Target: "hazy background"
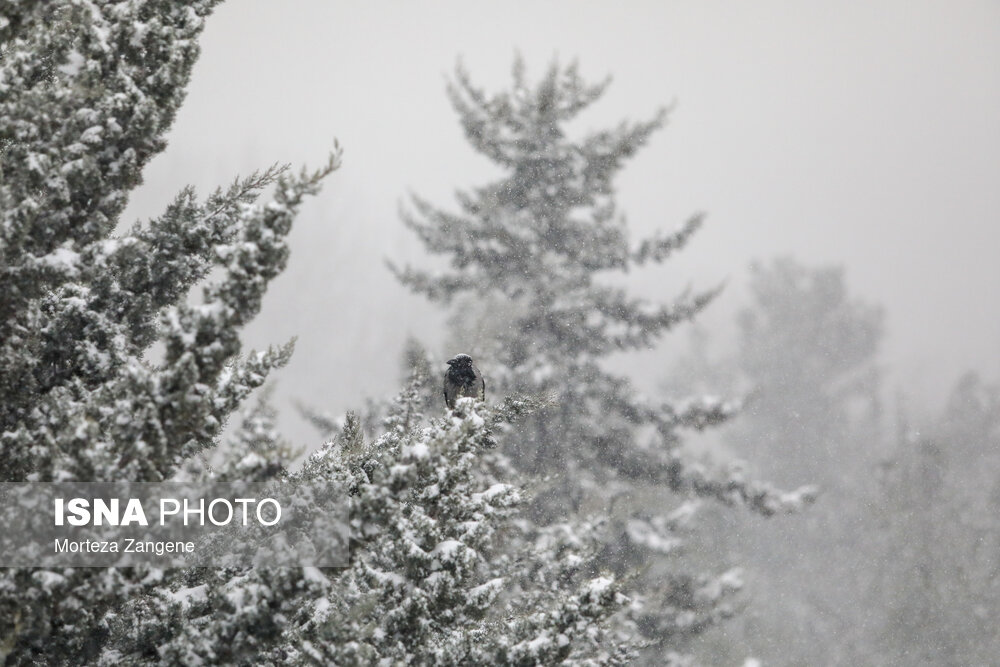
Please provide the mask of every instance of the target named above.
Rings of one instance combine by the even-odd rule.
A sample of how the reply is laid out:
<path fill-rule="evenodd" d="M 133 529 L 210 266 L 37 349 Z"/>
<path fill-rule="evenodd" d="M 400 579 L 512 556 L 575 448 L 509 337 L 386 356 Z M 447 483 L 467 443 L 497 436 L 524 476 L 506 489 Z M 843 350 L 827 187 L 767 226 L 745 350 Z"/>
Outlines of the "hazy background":
<path fill-rule="evenodd" d="M 298 336 L 297 356 L 277 377 L 279 407 L 289 412 L 293 397 L 336 414 L 397 390 L 402 341 L 413 332 L 438 353 L 446 338 L 439 313 L 395 283 L 383 259 L 423 261 L 423 254 L 397 217 L 398 206 L 409 190 L 448 205 L 454 188 L 480 184 L 491 177 L 490 167 L 467 146 L 444 92 L 445 81 L 460 54 L 476 81 L 491 89 L 506 84 L 514 54 L 523 53 L 532 76 L 555 57 L 578 60 L 586 77 L 614 76 L 614 83 L 580 129 L 651 115 L 660 106 L 677 103 L 667 127 L 627 166 L 619 183 L 619 202 L 637 238 L 657 227 L 671 229 L 697 210 L 708 212 L 707 225 L 688 249 L 666 267 L 632 275 L 635 293 L 665 298 L 692 284 L 703 288 L 728 279 L 728 289 L 701 319 L 717 337 L 729 335 L 751 261 L 788 253 L 807 265 L 843 262 L 851 292 L 886 307 L 888 335 L 883 353 L 890 388 L 902 388 L 914 401 L 937 405 L 963 370 L 976 367 L 986 378 L 1000 378 L 1000 183 L 1000 3 L 990 1 L 833 3 L 771 2 L 676 2 L 336 3 L 325 0 L 228 0 L 209 21 L 202 43 L 203 53 L 165 151 L 146 171 L 146 184 L 133 200 L 125 219 L 156 216 L 183 185 L 194 184 L 202 193 L 272 162 L 320 164 L 336 136 L 345 148 L 344 165 L 295 223 L 289 269 L 276 280 L 246 340 L 256 347 Z M 655 389 L 687 337 L 681 331 L 658 350 L 620 361 L 642 388 Z M 300 444 L 318 445 L 311 430 L 290 414 L 286 431 Z"/>

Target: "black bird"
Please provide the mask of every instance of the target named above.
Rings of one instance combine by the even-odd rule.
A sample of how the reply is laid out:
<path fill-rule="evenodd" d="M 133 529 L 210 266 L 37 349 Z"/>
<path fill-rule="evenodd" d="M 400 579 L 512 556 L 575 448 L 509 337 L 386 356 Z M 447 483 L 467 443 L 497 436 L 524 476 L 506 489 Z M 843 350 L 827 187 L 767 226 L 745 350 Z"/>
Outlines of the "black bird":
<path fill-rule="evenodd" d="M 443 391 L 446 404 L 449 409 L 453 409 L 458 398 L 469 397 L 485 401 L 485 381 L 479 370 L 474 366 L 472 358 L 466 354 L 460 354 L 447 361 L 449 368 L 445 375 Z"/>

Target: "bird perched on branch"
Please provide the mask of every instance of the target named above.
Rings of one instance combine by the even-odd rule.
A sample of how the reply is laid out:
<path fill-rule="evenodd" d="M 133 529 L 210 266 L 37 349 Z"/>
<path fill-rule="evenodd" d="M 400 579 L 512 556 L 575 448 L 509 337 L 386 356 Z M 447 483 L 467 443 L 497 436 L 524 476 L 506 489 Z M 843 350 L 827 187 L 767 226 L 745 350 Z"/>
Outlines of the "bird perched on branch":
<path fill-rule="evenodd" d="M 469 397 L 485 401 L 485 381 L 479 370 L 474 366 L 472 358 L 466 354 L 460 354 L 447 361 L 449 368 L 445 375 L 443 391 L 446 404 L 449 409 L 453 409 L 458 398 Z"/>

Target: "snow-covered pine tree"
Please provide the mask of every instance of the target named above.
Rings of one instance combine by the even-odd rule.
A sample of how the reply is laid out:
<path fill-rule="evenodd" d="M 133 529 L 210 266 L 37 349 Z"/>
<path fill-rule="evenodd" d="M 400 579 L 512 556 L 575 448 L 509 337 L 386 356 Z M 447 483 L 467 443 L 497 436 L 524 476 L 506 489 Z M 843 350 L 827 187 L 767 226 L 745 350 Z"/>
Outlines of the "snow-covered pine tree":
<path fill-rule="evenodd" d="M 531 399 L 505 399 L 491 409 L 464 398 L 449 417 L 425 424 L 419 412 L 425 380 L 420 364 L 384 421 L 384 435 L 366 444 L 359 419 L 350 416 L 338 440 L 309 458 L 302 475 L 329 475 L 348 486 L 351 499 L 352 566 L 337 574 L 338 592 L 323 603 L 323 612 L 300 630 L 300 644 L 312 660 L 336 664 L 411 663 L 441 665 L 480 664 L 554 664 L 565 660 L 604 664 L 625 664 L 630 649 L 606 631 L 607 619 L 625 603 L 612 576 L 591 573 L 597 545 L 591 540 L 571 544 L 552 534 L 531 544 L 524 552 L 512 553 L 505 537 L 518 528 L 511 521 L 523 498 L 519 488 L 501 480 L 512 478 L 506 458 L 491 451 L 493 429 L 537 408 Z"/>
<path fill-rule="evenodd" d="M 215 481 L 265 482 L 280 478 L 287 473 L 289 467 L 296 458 L 303 454 L 303 450 L 292 446 L 278 431 L 278 411 L 271 402 L 274 384 L 268 384 L 260 390 L 253 405 L 243 412 L 242 418 L 228 440 L 221 448 L 220 460 L 214 464 L 205 457 L 190 460 L 187 464 L 197 472 L 198 477 Z M 183 471 L 174 477 L 183 477 Z"/>
<path fill-rule="evenodd" d="M 213 2 L 149 2 L 127 3 L 17 3 L 7 10 L 2 36 L 0 124 L 0 208 L 3 258 L 0 345 L 0 421 L 4 479 L 123 479 L 154 481 L 168 477 L 178 462 L 212 443 L 227 415 L 291 351 L 287 347 L 239 358 L 238 330 L 256 314 L 268 282 L 284 267 L 288 253 L 284 238 L 304 197 L 315 192 L 321 178 L 337 166 L 336 155 L 324 169 L 291 177 L 278 168 L 243 179 L 199 202 L 190 188 L 178 195 L 163 215 L 117 236 L 114 232 L 130 191 L 140 184 L 142 167 L 165 146 L 164 137 L 180 101 L 197 51 L 196 38 Z M 215 267 L 223 269 L 220 278 L 204 287 L 203 305 L 188 306 L 185 295 Z M 165 344 L 164 358 L 159 364 L 143 357 L 157 339 Z M 274 200 L 265 206 L 252 203 L 263 188 L 275 183 Z"/>
<path fill-rule="evenodd" d="M 629 644 L 608 631 L 609 618 L 626 603 L 613 576 L 594 569 L 598 544 L 592 539 L 575 539 L 576 533 L 561 525 L 516 541 L 524 550 L 511 551 L 508 536 L 520 528 L 513 520 L 523 492 L 500 479 L 512 477 L 504 458 L 489 447 L 492 430 L 538 407 L 529 399 L 507 399 L 490 408 L 466 398 L 448 418 L 425 422 L 418 410 L 424 375 L 415 373 L 407 387 L 391 404 L 379 436 L 368 442 L 358 417 L 349 412 L 337 437 L 310 456 L 301 471 L 283 473 L 284 483 L 334 481 L 346 488 L 351 514 L 351 556 L 347 568 L 301 568 L 226 570 L 204 568 L 164 573 L 157 586 L 133 598 L 106 617 L 110 635 L 98 660 L 105 665 L 151 660 L 167 664 L 308 664 L 527 665 L 571 662 L 596 665 L 627 664 L 632 654 Z M 272 450 L 277 441 L 269 428 L 260 429 L 262 409 L 250 411 L 234 444 L 252 443 L 252 451 Z"/>
<path fill-rule="evenodd" d="M 402 217 L 431 253 L 445 257 L 450 267 L 440 272 L 389 265 L 402 283 L 444 306 L 455 302 L 451 328 L 462 333 L 463 347 L 477 356 L 495 391 L 553 395 L 556 407 L 538 412 L 508 447 L 517 466 L 528 473 L 554 476 L 554 483 L 535 505 L 536 516 L 543 522 L 572 510 L 605 508 L 612 497 L 627 505 L 643 486 L 742 504 L 764 515 L 799 508 L 811 492 L 783 493 L 748 479 L 738 468 L 716 473 L 687 459 L 680 447 L 680 429 L 702 430 L 729 418 L 736 406 L 705 397 L 678 405 L 642 399 L 626 379 L 610 371 L 605 362 L 615 352 L 646 349 L 677 324 L 690 319 L 711 301 L 717 290 L 681 294 L 668 306 L 635 298 L 602 278 L 664 261 L 683 248 L 701 225 L 702 215 L 693 216 L 676 231 L 631 243 L 624 218 L 615 209 L 613 178 L 664 121 L 665 111 L 644 122 L 628 123 L 574 138 L 566 126 L 602 95 L 608 82 L 590 86 L 573 66 L 552 65 L 538 83 L 528 82 L 521 58 L 514 65 L 512 89 L 491 95 L 475 86 L 460 64 L 448 90 L 469 143 L 505 173 L 499 180 L 457 195 L 459 212 L 445 211 L 416 196 Z M 719 600 L 735 586 L 736 578 L 666 577 L 670 582 L 657 610 L 639 623 L 660 641 L 671 644 L 677 636 L 696 632 L 722 613 Z M 611 524 L 608 558 L 622 568 L 648 560 L 649 551 L 670 551 L 677 522 L 668 510 L 651 512 L 647 502 L 641 513 Z"/>
<path fill-rule="evenodd" d="M 15 0 L 4 3 L 0 23 L 0 480 L 159 481 L 170 477 L 181 461 L 213 445 L 228 415 L 291 353 L 289 345 L 242 356 L 238 332 L 258 311 L 265 288 L 286 263 L 285 235 L 301 203 L 337 165 L 336 154 L 322 170 L 292 175 L 279 168 L 250 176 L 199 201 L 192 189 L 184 189 L 161 216 L 116 234 L 130 192 L 140 184 L 143 167 L 166 146 L 164 138 L 179 106 L 198 52 L 197 37 L 216 0 L 179 3 L 166 0 L 42 2 Z M 94 659 L 108 635 L 105 614 L 159 581 L 141 570 L 69 569 L 61 571 L 6 570 L 0 578 L 0 651 L 11 663 L 80 663 Z M 204 286 L 202 305 L 188 305 L 186 295 L 214 269 L 218 278 Z M 254 204 L 262 189 L 274 185 L 273 202 Z M 162 361 L 147 355 L 156 340 L 165 346 Z"/>

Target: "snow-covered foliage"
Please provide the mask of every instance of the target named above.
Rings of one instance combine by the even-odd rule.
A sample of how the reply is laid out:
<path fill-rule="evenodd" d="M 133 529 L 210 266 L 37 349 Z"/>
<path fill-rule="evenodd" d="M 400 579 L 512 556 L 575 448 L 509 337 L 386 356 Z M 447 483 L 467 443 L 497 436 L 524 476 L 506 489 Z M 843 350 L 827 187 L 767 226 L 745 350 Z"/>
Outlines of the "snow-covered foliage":
<path fill-rule="evenodd" d="M 288 252 L 284 238 L 304 197 L 315 192 L 322 177 L 337 166 L 336 156 L 320 171 L 292 176 L 277 168 L 243 179 L 201 201 L 190 188 L 178 195 L 163 215 L 120 235 L 113 234 L 130 190 L 139 184 L 141 168 L 164 147 L 163 137 L 180 102 L 197 51 L 196 38 L 213 2 L 69 2 L 61 3 L 18 3 L 6 8 L 0 69 L 0 144 L 3 160 L 0 181 L 0 278 L 3 284 L 0 325 L 0 442 L 5 480 L 62 479 L 159 481 L 170 475 L 179 462 L 210 444 L 232 409 L 289 355 L 290 347 L 277 348 L 240 357 L 238 330 L 256 314 L 268 282 L 284 267 Z M 221 276 L 204 287 L 202 305 L 187 305 L 185 294 L 215 267 Z M 163 361 L 156 364 L 143 356 L 158 339 L 166 346 Z M 264 187 L 275 185 L 274 200 L 264 206 L 253 203 Z M 63 67 L 75 52 L 83 64 L 69 73 Z"/>
<path fill-rule="evenodd" d="M 528 80 L 522 60 L 516 60 L 511 89 L 491 95 L 477 87 L 460 65 L 448 90 L 469 143 L 505 173 L 498 181 L 457 194 L 458 212 L 449 212 L 415 196 L 402 218 L 432 254 L 444 256 L 449 266 L 440 272 L 390 265 L 401 282 L 433 301 L 453 306 L 452 328 L 483 369 L 491 388 L 552 397 L 553 407 L 539 411 L 504 447 L 520 471 L 549 478 L 533 504 L 533 517 L 544 523 L 613 499 L 632 499 L 639 488 L 670 489 L 683 497 L 700 496 L 743 505 L 764 515 L 797 510 L 814 497 L 811 488 L 785 493 L 749 478 L 738 466 L 728 470 L 695 462 L 681 448 L 680 430 L 702 430 L 727 420 L 739 406 L 706 396 L 676 404 L 640 396 L 625 378 L 609 369 L 610 354 L 648 348 L 673 327 L 696 316 L 718 291 L 681 292 L 664 305 L 635 298 L 606 278 L 644 265 L 662 263 L 686 246 L 703 222 L 697 214 L 671 232 L 632 242 L 623 216 L 616 209 L 613 180 L 622 167 L 663 123 L 667 114 L 575 137 L 569 131 L 572 121 L 603 94 L 607 83 L 587 84 L 574 66 L 553 65 L 536 84 Z M 622 571 L 670 550 L 676 539 L 666 520 L 656 516 L 614 518 L 605 528 L 608 562 Z M 641 624 L 655 641 L 674 641 L 676 627 L 697 631 L 703 624 L 687 617 L 712 618 L 714 614 L 696 612 L 720 597 L 688 595 L 689 602 L 679 606 L 669 602 L 671 586 L 661 586 L 662 622 Z"/>
<path fill-rule="evenodd" d="M 261 389 L 254 404 L 243 412 L 239 425 L 221 449 L 219 463 L 206 465 L 202 457 L 190 460 L 189 465 L 201 477 L 221 481 L 262 482 L 285 476 L 288 468 L 302 451 L 292 447 L 282 436 L 277 428 L 278 410 L 269 402 L 274 385 L 270 384 Z"/>
<path fill-rule="evenodd" d="M 351 566 L 328 574 L 336 585 L 319 604 L 313 619 L 295 630 L 295 643 L 308 659 L 328 664 L 521 664 L 549 664 L 572 658 L 584 664 L 616 664 L 629 654 L 602 626 L 626 602 L 612 576 L 586 574 L 593 565 L 593 547 L 537 539 L 524 553 L 512 553 L 506 544 L 510 534 L 522 530 L 513 519 L 524 493 L 512 483 L 508 461 L 492 449 L 491 431 L 531 408 L 521 399 L 508 399 L 491 408 L 462 398 L 451 415 L 427 424 L 415 416 L 424 376 L 418 372 L 394 403 L 381 436 L 366 443 L 358 418 L 350 414 L 338 438 L 311 456 L 300 474 L 305 477 L 324 476 L 345 484 L 351 500 Z"/>
<path fill-rule="evenodd" d="M 105 665 L 153 660 L 168 664 L 324 664 L 519 665 L 571 663 L 598 665 L 626 664 L 630 656 L 628 644 L 608 632 L 608 619 L 627 603 L 613 576 L 595 570 L 593 540 L 567 541 L 552 531 L 525 539 L 525 526 L 514 520 L 524 492 L 509 481 L 510 465 L 489 446 L 492 430 L 531 409 L 530 401 L 511 399 L 491 408 L 464 398 L 449 417 L 428 422 L 413 417 L 423 376 L 417 374 L 393 403 L 382 434 L 370 442 L 363 434 L 360 420 L 349 412 L 337 437 L 311 455 L 299 471 L 284 474 L 284 482 L 331 480 L 345 486 L 351 514 L 351 556 L 347 568 L 302 568 L 227 570 L 206 568 L 158 574 L 157 584 L 104 616 L 110 635 L 97 662 Z M 514 553 L 507 544 L 514 533 L 525 550 Z M 400 424 L 404 414 L 414 419 L 408 427 Z"/>
<path fill-rule="evenodd" d="M 229 414 L 290 354 L 290 345 L 242 355 L 238 330 L 255 316 L 268 283 L 284 267 L 288 251 L 284 239 L 303 200 L 317 191 L 321 179 L 338 165 L 336 153 L 321 170 L 294 175 L 275 168 L 241 179 L 201 200 L 190 188 L 181 192 L 162 215 L 116 234 L 130 192 L 141 183 L 142 168 L 166 146 L 164 139 L 182 99 L 198 51 L 197 38 L 215 2 L 65 0 L 51 2 L 5 1 L 0 22 L 0 462 L 1 480 L 160 481 L 174 476 L 181 462 L 213 445 Z M 142 570 L 72 569 L 60 571 L 5 570 L 0 579 L 0 653 L 13 663 L 73 664 L 93 660 L 117 630 L 107 619 L 124 605 L 134 608 L 147 604 L 137 595 L 162 587 L 162 575 Z M 135 641 L 153 631 L 146 621 L 125 629 Z M 202 303 L 190 306 L 187 292 L 202 283 Z M 270 203 L 255 203 L 267 187 L 275 189 Z M 159 340 L 163 359 L 154 358 L 150 348 Z"/>

